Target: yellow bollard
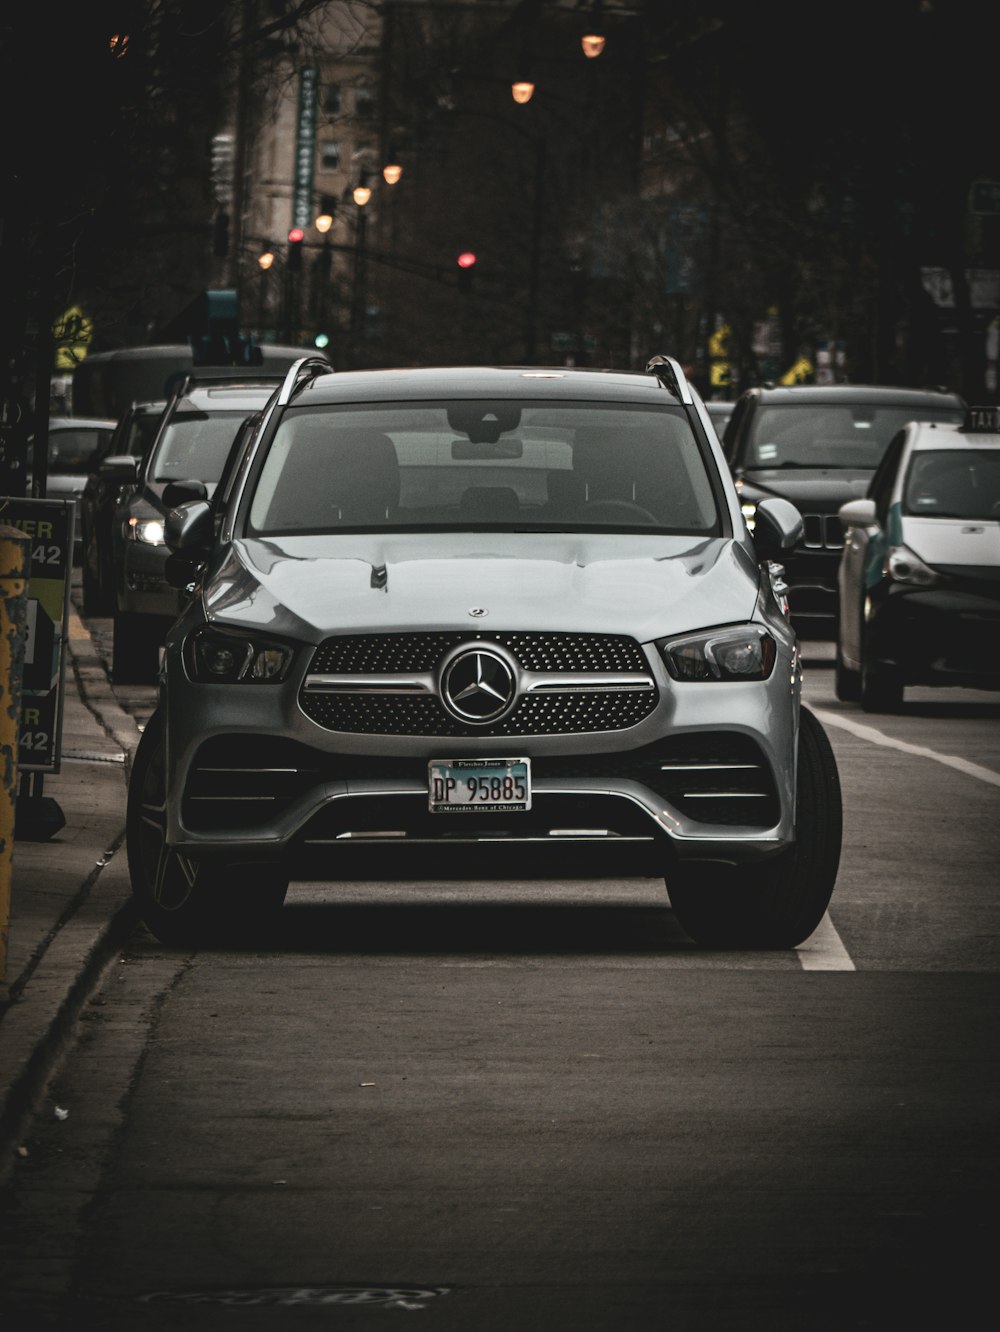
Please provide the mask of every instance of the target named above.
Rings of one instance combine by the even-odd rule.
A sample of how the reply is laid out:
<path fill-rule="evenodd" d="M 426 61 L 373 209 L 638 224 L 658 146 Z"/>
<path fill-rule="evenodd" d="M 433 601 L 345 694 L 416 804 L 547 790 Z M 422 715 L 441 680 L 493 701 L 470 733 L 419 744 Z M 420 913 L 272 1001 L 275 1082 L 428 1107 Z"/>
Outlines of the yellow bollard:
<path fill-rule="evenodd" d="M 0 770 L 3 788 L 0 792 L 0 985 L 6 980 L 10 915 L 19 733 L 21 712 L 21 680 L 24 654 L 28 579 L 30 571 L 30 540 L 20 529 L 0 523 Z"/>

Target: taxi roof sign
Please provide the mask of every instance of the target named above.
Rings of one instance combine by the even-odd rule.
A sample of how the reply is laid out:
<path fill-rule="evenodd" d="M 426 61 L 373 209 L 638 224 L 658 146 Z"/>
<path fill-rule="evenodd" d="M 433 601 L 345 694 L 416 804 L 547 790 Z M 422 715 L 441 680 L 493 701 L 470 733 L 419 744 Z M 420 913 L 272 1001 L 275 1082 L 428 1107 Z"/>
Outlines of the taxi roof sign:
<path fill-rule="evenodd" d="M 993 405 L 971 406 L 967 408 L 965 420 L 961 428 L 964 433 L 1000 433 L 1000 406 Z"/>

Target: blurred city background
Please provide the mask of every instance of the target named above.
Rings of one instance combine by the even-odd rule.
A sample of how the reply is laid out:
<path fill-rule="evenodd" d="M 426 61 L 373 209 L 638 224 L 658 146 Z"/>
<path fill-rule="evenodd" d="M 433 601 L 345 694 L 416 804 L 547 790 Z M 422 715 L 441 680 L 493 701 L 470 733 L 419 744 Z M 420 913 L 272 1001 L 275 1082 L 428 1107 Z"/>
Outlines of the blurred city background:
<path fill-rule="evenodd" d="M 835 6 L 679 0 L 96 0 L 75 7 L 7 6 L 1 22 L 5 138 L 0 253 L 3 430 L 29 416 L 52 382 L 53 409 L 71 409 L 70 377 L 80 358 L 98 351 L 192 338 L 209 291 L 234 292 L 240 330 L 255 340 L 323 349 L 338 368 L 469 362 L 641 367 L 655 351 L 678 357 L 707 398 L 727 398 L 761 381 L 945 384 L 971 401 L 995 402 L 1000 266 L 1000 167 L 983 9 L 964 0 L 848 0 Z"/>

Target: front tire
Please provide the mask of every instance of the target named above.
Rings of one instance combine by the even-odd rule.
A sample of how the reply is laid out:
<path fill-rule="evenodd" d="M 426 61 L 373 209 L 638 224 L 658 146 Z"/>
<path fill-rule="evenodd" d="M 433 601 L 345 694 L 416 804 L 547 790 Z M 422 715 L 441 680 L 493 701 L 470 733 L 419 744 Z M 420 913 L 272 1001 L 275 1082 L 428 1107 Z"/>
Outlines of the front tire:
<path fill-rule="evenodd" d="M 842 702 L 859 702 L 861 697 L 861 677 L 859 672 L 848 667 L 844 663 L 839 644 L 836 651 L 835 670 L 835 693 L 838 700 Z"/>
<path fill-rule="evenodd" d="M 166 788 L 163 725 L 158 711 L 150 719 L 138 744 L 129 781 L 126 826 L 127 857 L 133 894 L 145 924 L 159 941 L 172 946 L 194 946 L 229 936 L 252 937 L 273 922 L 285 899 L 289 878 L 277 866 L 195 861 L 168 846 L 166 840 Z"/>
<path fill-rule="evenodd" d="M 862 650 L 862 667 L 860 679 L 860 700 L 862 708 L 865 712 L 886 713 L 898 712 L 902 706 L 904 687 L 902 677 L 896 668 L 876 663 L 870 645 L 865 643 Z"/>
<path fill-rule="evenodd" d="M 674 913 L 685 932 L 699 945 L 718 948 L 779 949 L 795 948 L 812 934 L 824 916 L 836 881 L 842 841 L 842 796 L 835 756 L 822 726 L 808 709 L 800 707 L 795 845 L 773 859 L 753 865 L 681 865 L 667 877 L 667 888 Z"/>

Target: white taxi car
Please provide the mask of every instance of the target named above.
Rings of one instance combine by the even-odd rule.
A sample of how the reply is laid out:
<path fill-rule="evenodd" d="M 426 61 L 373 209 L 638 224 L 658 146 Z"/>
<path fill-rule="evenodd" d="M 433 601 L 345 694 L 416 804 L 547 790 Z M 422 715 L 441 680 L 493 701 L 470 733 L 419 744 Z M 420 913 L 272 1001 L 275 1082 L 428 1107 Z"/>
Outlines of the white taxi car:
<path fill-rule="evenodd" d="M 847 534 L 838 577 L 840 615 L 836 665 L 836 692 L 841 701 L 859 701 L 866 711 L 892 711 L 901 706 L 905 685 L 946 685 L 1000 690 L 1000 661 L 995 648 L 1000 639 L 1000 407 L 971 407 L 962 425 L 912 420 L 896 435 L 872 480 L 866 498 L 845 503 L 838 512 Z"/>

